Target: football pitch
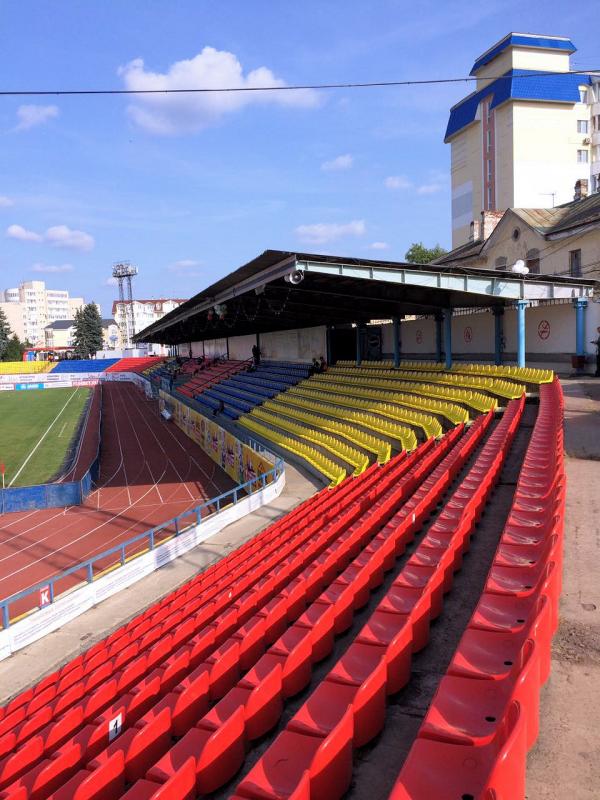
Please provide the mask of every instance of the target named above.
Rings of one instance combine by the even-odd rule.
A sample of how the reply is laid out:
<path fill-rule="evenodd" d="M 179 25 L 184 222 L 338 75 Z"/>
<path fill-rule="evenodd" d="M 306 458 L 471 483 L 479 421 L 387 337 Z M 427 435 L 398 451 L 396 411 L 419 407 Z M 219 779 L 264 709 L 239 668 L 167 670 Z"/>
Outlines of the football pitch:
<path fill-rule="evenodd" d="M 60 471 L 77 429 L 90 391 L 88 387 L 4 392 L 0 393 L 0 462 L 5 466 L 5 487 L 37 485 L 48 482 Z"/>

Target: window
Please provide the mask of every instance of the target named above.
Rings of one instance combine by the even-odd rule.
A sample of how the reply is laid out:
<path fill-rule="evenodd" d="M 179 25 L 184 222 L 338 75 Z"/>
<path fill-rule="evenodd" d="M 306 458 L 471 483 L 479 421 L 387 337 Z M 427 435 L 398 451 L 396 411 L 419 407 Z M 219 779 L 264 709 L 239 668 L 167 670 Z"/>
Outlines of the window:
<path fill-rule="evenodd" d="M 512 234 L 512 238 L 515 242 L 516 241 L 519 239 L 520 235 L 520 228 L 516 227 L 513 230 Z"/>
<path fill-rule="evenodd" d="M 526 265 L 528 269 L 530 274 L 539 274 L 540 270 L 540 264 L 539 251 L 537 248 L 533 248 L 528 250 L 526 256 Z"/>
<path fill-rule="evenodd" d="M 507 266 L 507 257 L 498 257 L 495 261 L 495 269 L 500 270 L 505 270 Z"/>
<path fill-rule="evenodd" d="M 493 209 L 492 208 L 493 202 L 493 190 L 491 185 L 488 185 L 487 190 L 487 205 L 489 210 Z"/>
<path fill-rule="evenodd" d="M 586 103 L 587 101 L 587 88 L 583 86 L 579 87 L 580 103 Z"/>
<path fill-rule="evenodd" d="M 491 148 L 491 129 L 488 129 L 487 132 L 487 146 L 488 152 Z"/>
<path fill-rule="evenodd" d="M 581 277 L 581 249 L 577 249 L 569 252 L 569 265 L 570 275 L 573 277 Z"/>
<path fill-rule="evenodd" d="M 491 159 L 487 159 L 487 178 L 488 182 L 492 180 L 492 163 Z"/>
<path fill-rule="evenodd" d="M 577 132 L 581 134 L 587 134 L 588 132 L 588 120 L 577 120 Z"/>
<path fill-rule="evenodd" d="M 581 149 L 577 149 L 577 159 L 578 163 L 588 163 L 588 150 Z"/>

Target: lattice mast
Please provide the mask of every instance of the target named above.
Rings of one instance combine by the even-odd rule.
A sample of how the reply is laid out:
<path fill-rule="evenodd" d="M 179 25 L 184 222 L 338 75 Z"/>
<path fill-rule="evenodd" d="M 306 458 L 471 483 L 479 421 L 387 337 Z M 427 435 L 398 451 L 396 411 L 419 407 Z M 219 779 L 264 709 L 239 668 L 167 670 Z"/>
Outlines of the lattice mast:
<path fill-rule="evenodd" d="M 121 330 L 122 341 L 127 349 L 132 346 L 132 338 L 135 333 L 132 285 L 132 279 L 138 272 L 137 267 L 129 262 L 116 262 L 113 266 L 112 276 L 117 279 L 121 312 L 118 323 Z"/>

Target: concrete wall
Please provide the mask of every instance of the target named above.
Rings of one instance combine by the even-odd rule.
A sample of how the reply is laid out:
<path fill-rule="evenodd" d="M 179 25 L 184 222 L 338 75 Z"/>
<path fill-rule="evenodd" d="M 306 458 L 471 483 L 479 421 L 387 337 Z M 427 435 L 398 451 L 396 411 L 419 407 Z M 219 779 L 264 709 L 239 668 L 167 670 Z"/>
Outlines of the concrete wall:
<path fill-rule="evenodd" d="M 531 307 L 526 310 L 526 356 L 543 360 L 568 360 L 576 352 L 575 325 L 576 313 L 571 303 L 556 305 Z M 464 360 L 471 358 L 493 360 L 494 350 L 494 315 L 488 312 L 454 316 L 452 322 L 452 352 Z M 435 321 L 428 318 L 405 322 L 401 326 L 402 354 L 430 358 L 435 355 Z M 598 337 L 596 329 L 600 324 L 600 304 L 589 301 L 586 313 L 585 340 L 587 353 L 591 358 L 596 352 L 591 342 Z M 505 352 L 509 359 L 517 351 L 517 313 L 515 308 L 505 309 L 504 320 Z M 384 325 L 383 330 L 384 354 L 389 358 L 393 352 L 392 325 Z"/>
<path fill-rule="evenodd" d="M 324 325 L 310 328 L 263 333 L 260 336 L 260 346 L 263 358 L 269 360 L 279 360 L 309 362 L 315 357 L 326 356 L 326 329 Z M 229 337 L 229 352 L 230 358 L 244 360 L 250 358 L 252 346 L 257 342 L 254 334 L 235 337 Z M 227 339 L 220 339 L 205 341 L 204 346 L 207 357 L 227 353 Z M 193 356 L 202 354 L 202 342 L 193 344 Z M 181 355 L 187 355 L 190 346 L 186 345 L 180 349 Z"/>

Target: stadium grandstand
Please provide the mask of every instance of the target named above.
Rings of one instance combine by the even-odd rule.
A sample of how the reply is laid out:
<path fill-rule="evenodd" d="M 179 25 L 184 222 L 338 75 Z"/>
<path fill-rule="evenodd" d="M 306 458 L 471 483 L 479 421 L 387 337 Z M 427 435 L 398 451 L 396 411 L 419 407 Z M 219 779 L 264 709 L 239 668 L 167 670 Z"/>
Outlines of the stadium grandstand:
<path fill-rule="evenodd" d="M 551 370 L 529 366 L 473 363 L 453 360 L 450 318 L 456 308 L 500 308 L 545 297 L 592 297 L 594 281 L 369 261 L 268 250 L 137 334 L 134 341 L 167 344 L 180 352 L 170 359 L 122 360 L 71 372 L 96 374 L 106 443 L 92 490 L 80 507 L 2 516 L 9 543 L 1 543 L 13 600 L 3 605 L 4 634 L 48 608 L 29 608 L 25 587 L 50 581 L 59 602 L 129 568 L 203 526 L 200 500 L 212 524 L 243 502 L 247 524 L 261 496 L 282 479 L 280 464 L 311 478 L 311 492 L 234 549 L 135 612 L 18 691 L 7 692 L 0 713 L 0 800 L 113 800 L 190 800 L 208 795 L 247 800 L 330 800 L 361 795 L 407 800 L 525 800 L 527 759 L 543 722 L 540 693 L 550 677 L 551 643 L 559 622 L 565 507 L 562 385 Z M 432 314 L 440 322 L 437 360 L 406 359 L 400 343 L 403 317 Z M 389 320 L 393 338 L 390 354 L 368 333 L 372 320 Z M 34 554 L 18 545 L 36 528 L 46 531 Z M 248 467 L 236 480 L 233 463 Z"/>

